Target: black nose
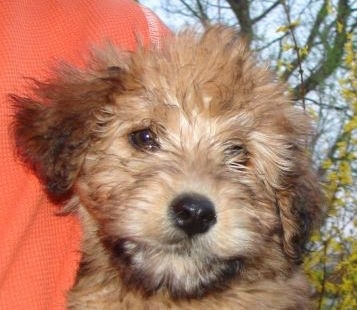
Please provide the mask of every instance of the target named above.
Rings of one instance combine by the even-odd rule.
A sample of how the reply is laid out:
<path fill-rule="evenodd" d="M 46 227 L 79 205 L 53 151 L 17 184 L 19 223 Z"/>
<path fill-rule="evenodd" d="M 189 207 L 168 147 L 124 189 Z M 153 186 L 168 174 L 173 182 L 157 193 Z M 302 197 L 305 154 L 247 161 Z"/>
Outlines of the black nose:
<path fill-rule="evenodd" d="M 213 203 L 208 199 L 202 195 L 190 193 L 191 194 L 183 194 L 177 197 L 172 201 L 170 206 L 172 211 L 173 219 L 177 227 L 181 229 L 190 236 L 197 234 L 201 234 L 207 232 L 210 228 L 210 227 L 216 223 L 216 215 Z"/>

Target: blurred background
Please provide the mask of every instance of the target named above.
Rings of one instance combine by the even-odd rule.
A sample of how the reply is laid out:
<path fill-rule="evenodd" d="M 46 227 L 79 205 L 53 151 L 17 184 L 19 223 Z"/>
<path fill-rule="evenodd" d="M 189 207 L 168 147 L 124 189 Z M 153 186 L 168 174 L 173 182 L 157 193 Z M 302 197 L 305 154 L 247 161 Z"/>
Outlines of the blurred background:
<path fill-rule="evenodd" d="M 313 286 L 313 293 L 316 303 L 316 309 L 357 309 L 357 169 L 357 1 L 347 0 L 203 0 L 141 0 L 139 2 L 150 8 L 174 31 L 186 25 L 199 25 L 203 27 L 213 23 L 221 23 L 236 27 L 248 41 L 252 49 L 258 52 L 259 61 L 266 63 L 277 73 L 277 78 L 288 82 L 290 92 L 295 104 L 308 112 L 316 121 L 316 133 L 312 138 L 311 152 L 317 170 L 321 177 L 326 195 L 328 216 L 323 227 L 314 234 L 308 248 L 304 267 Z"/>

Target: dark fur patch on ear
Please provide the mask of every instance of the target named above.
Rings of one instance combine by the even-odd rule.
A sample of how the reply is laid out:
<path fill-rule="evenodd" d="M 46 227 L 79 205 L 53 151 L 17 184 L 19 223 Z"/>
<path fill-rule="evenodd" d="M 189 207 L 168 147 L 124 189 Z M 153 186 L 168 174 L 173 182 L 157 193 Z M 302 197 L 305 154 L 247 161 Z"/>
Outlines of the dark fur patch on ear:
<path fill-rule="evenodd" d="M 97 71 L 83 72 L 69 66 L 64 66 L 56 73 L 56 77 L 46 82 L 34 81 L 33 98 L 23 97 L 12 95 L 10 97 L 15 107 L 15 116 L 13 124 L 13 131 L 18 151 L 23 160 L 33 168 L 46 185 L 48 191 L 56 196 L 64 195 L 70 190 L 78 175 L 87 152 L 96 140 L 97 126 L 103 126 L 103 121 L 111 116 L 101 116 L 104 106 L 113 104 L 113 93 L 119 93 L 124 89 L 123 82 L 124 71 L 119 67 L 108 67 L 103 63 L 103 68 L 96 68 Z"/>
<path fill-rule="evenodd" d="M 283 233 L 283 248 L 285 253 L 295 264 L 302 264 L 303 255 L 306 249 L 306 245 L 310 237 L 313 230 L 321 224 L 323 217 L 323 204 L 324 200 L 319 181 L 317 176 L 312 168 L 305 167 L 301 169 L 300 175 L 295 175 L 294 180 L 289 181 L 293 186 L 286 192 L 282 192 L 278 194 L 278 207 Z"/>
<path fill-rule="evenodd" d="M 31 166 L 45 183 L 50 193 L 56 195 L 61 195 L 65 193 L 70 189 L 82 163 L 84 153 L 88 146 L 90 138 L 89 133 L 85 133 L 83 129 L 83 120 L 79 115 L 71 114 L 60 116 L 56 115 L 54 107 L 47 107 L 30 99 L 12 96 L 16 106 L 16 116 L 14 124 L 14 130 L 16 145 L 20 155 L 25 162 Z"/>

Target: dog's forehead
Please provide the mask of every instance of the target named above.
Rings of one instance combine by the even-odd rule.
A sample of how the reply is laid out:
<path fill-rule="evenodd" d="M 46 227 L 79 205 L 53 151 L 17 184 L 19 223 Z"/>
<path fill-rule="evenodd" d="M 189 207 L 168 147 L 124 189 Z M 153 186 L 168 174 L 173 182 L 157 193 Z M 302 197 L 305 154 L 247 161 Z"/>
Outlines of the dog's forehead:
<path fill-rule="evenodd" d="M 120 108 L 122 116 L 120 119 L 131 120 L 136 123 L 145 120 L 150 120 L 161 125 L 172 132 L 181 132 L 187 131 L 187 137 L 192 132 L 212 135 L 217 132 L 247 132 L 253 128 L 257 128 L 259 123 L 277 123 L 283 106 L 286 106 L 286 99 L 283 94 L 285 87 L 276 81 L 266 66 L 258 65 L 255 59 L 247 49 L 246 44 L 238 38 L 231 31 L 220 33 L 216 31 L 210 32 L 201 38 L 193 36 L 187 33 L 170 42 L 159 50 L 147 51 L 143 49 L 133 54 L 128 66 L 124 71 L 128 73 L 123 82 L 124 88 L 131 91 L 119 94 L 121 103 Z"/>
<path fill-rule="evenodd" d="M 189 103 L 190 109 L 174 94 L 166 90 L 160 89 L 155 92 L 150 92 L 137 97 L 133 97 L 125 102 L 125 109 L 120 109 L 120 119 L 124 121 L 126 127 L 133 130 L 153 126 L 155 130 L 163 130 L 163 136 L 167 137 L 174 144 L 187 146 L 205 142 L 210 144 L 220 140 L 222 142 L 236 139 L 243 141 L 255 123 L 254 114 L 250 112 L 237 110 L 233 112 L 221 110 L 221 114 L 216 111 L 211 111 L 210 106 L 213 98 L 203 94 L 197 98 L 192 98 L 193 102 Z M 162 94 L 163 90 L 166 94 Z"/>
<path fill-rule="evenodd" d="M 177 108 L 176 113 L 180 112 L 188 118 L 194 118 L 198 115 L 203 115 L 207 118 L 213 118 L 224 115 L 232 115 L 253 109 L 258 113 L 257 102 L 261 106 L 259 99 L 266 97 L 266 93 L 277 93 L 276 90 L 271 91 L 267 88 L 274 88 L 274 82 L 270 73 L 265 66 L 257 66 L 254 58 L 247 49 L 245 43 L 237 39 L 231 32 L 223 36 L 217 33 L 211 33 L 200 40 L 187 34 L 178 37 L 160 50 L 142 51 L 133 54 L 129 67 L 129 78 L 125 81 L 135 80 L 135 86 L 144 100 L 142 103 L 148 111 L 157 108 L 160 112 L 164 107 L 171 111 L 173 106 Z"/>

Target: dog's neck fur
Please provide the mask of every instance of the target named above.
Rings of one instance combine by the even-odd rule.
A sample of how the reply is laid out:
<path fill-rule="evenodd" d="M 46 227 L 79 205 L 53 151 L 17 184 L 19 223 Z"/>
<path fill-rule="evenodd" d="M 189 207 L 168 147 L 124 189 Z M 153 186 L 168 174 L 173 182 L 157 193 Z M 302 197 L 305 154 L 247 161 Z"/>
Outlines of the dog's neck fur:
<path fill-rule="evenodd" d="M 262 255 L 262 266 L 266 265 L 266 272 L 260 270 L 256 274 L 256 280 L 252 276 L 252 271 L 242 273 L 232 280 L 236 283 L 224 291 L 207 293 L 213 298 L 187 299 L 172 299 L 166 291 L 159 291 L 149 296 L 145 296 L 138 290 L 130 289 L 122 282 L 121 270 L 113 266 L 108 252 L 102 244 L 95 230 L 85 230 L 82 247 L 83 257 L 77 277 L 76 284 L 69 293 L 68 304 L 68 309 L 103 309 L 107 310 L 114 309 L 146 309 L 150 310 L 179 309 L 268 309 L 284 310 L 293 309 L 312 309 L 307 297 L 308 291 L 308 285 L 299 270 L 291 270 L 289 275 L 272 272 L 278 268 L 269 266 L 269 255 Z M 79 214 L 84 229 L 96 226 L 90 215 L 84 208 L 80 207 Z M 138 308 L 138 300 L 142 300 L 142 305 Z M 280 264 L 287 264 L 282 260 Z"/>

